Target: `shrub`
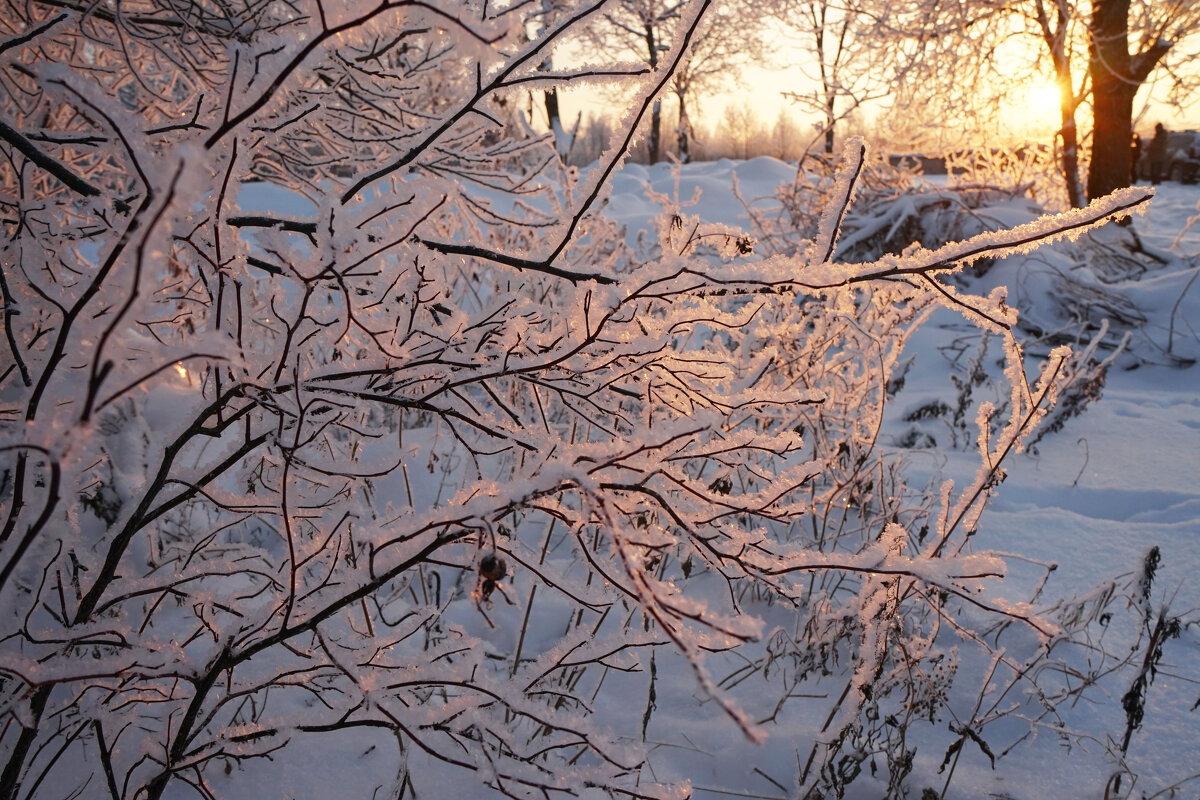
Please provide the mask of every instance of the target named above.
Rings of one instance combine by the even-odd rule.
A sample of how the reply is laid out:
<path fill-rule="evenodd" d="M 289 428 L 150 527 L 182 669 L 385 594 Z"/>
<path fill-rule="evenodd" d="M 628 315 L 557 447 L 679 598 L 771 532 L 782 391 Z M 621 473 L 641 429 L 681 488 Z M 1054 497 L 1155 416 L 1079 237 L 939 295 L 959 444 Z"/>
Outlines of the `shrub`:
<path fill-rule="evenodd" d="M 900 792 L 912 759 L 905 726 L 936 715 L 954 675 L 954 655 L 937 641 L 951 605 L 978 608 L 1049 638 L 1055 629 L 1027 610 L 991 602 L 982 589 L 1005 571 L 1001 558 L 964 549 L 1005 461 L 1052 403 L 1065 353 L 1056 350 L 1030 387 L 1002 296 L 968 297 L 935 278 L 956 265 L 1089 227 L 1144 200 L 1137 192 L 1024 228 L 856 265 L 833 264 L 830 255 L 864 155 L 852 150 L 813 236 L 792 257 L 751 260 L 745 234 L 663 212 L 655 257 L 639 263 L 595 206 L 649 103 L 675 64 L 647 77 L 611 148 L 584 177 L 560 164 L 551 144 L 515 124 L 512 94 L 525 87 L 630 76 L 619 64 L 545 75 L 540 63 L 562 34 L 604 8 L 599 2 L 524 42 L 523 6 L 391 3 L 329 16 L 320 3 L 61 9 L 7 5 L 5 153 L 4 334 L 14 362 L 3 374 L 2 509 L 2 798 L 91 793 L 158 799 L 179 783 L 212 797 L 272 761 L 287 766 L 280 794 L 316 784 L 340 755 L 389 746 L 390 770 L 367 778 L 401 796 L 460 769 L 505 796 L 560 796 L 588 787 L 631 798 L 682 794 L 645 767 L 663 663 L 686 667 L 699 691 L 751 739 L 763 738 L 770 715 L 760 691 L 742 698 L 710 668 L 734 652 L 783 690 L 767 704 L 778 709 L 796 682 L 820 672 L 844 683 L 798 777 L 806 793 L 840 792 L 876 753 L 886 758 L 889 791 Z M 878 444 L 879 419 L 904 341 L 938 303 L 1002 340 L 1011 392 L 1005 417 L 979 412 L 981 470 L 970 486 L 914 493 Z M 693 9 L 670 53 L 681 53 L 704 3 Z M 786 608 L 793 628 L 766 622 Z"/>

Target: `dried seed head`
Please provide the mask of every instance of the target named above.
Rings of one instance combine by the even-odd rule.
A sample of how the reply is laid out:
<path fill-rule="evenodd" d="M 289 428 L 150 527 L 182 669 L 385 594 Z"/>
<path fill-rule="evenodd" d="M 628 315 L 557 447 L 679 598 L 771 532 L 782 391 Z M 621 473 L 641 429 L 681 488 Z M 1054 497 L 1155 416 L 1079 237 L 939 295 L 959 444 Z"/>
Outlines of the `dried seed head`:
<path fill-rule="evenodd" d="M 501 580 L 507 575 L 507 566 L 505 560 L 492 553 L 488 553 L 481 558 L 478 566 L 478 570 L 481 577 L 488 581 L 496 582 Z"/>

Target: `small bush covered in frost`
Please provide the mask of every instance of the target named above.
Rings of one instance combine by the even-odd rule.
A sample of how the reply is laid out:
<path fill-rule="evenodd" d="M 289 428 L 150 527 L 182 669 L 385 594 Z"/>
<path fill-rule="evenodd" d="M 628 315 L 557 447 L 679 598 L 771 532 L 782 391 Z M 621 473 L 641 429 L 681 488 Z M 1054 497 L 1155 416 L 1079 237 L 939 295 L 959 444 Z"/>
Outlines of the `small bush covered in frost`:
<path fill-rule="evenodd" d="M 124 4 L 80 9 L 7 3 L 2 18 L 5 100 L 4 333 L 11 364 L 0 371 L 0 710 L 0 798 L 91 795 L 156 799 L 188 786 L 203 796 L 235 796 L 256 771 L 285 765 L 280 794 L 296 795 L 346 759 L 386 749 L 365 780 L 401 796 L 424 794 L 450 773 L 510 796 L 684 796 L 687 780 L 648 769 L 648 736 L 664 718 L 666 664 L 747 738 L 762 741 L 800 684 L 836 686 L 802 750 L 795 779 L 801 794 L 839 793 L 869 765 L 897 795 L 914 763 L 907 727 L 939 717 L 956 675 L 945 627 L 974 642 L 983 626 L 1013 624 L 1037 643 L 1065 635 L 1062 622 L 1000 599 L 1004 560 L 965 547 L 1004 463 L 1053 402 L 1066 352 L 1055 350 L 1029 384 L 1003 293 L 971 297 L 937 277 L 959 265 L 1086 229 L 1145 200 L 1132 191 L 1085 210 L 935 248 L 848 265 L 830 259 L 864 154 L 853 147 L 810 236 L 788 254 L 757 257 L 746 234 L 663 209 L 655 256 L 638 260 L 596 208 L 651 99 L 666 84 L 707 2 L 692 4 L 659 72 L 602 63 L 545 71 L 556 42 L 606 9 L 601 1 L 527 24 L 525 3 L 245 4 L 224 0 L 203 5 Z M 877 438 L 890 381 L 910 333 L 940 304 L 1001 340 L 1010 395 L 1002 418 L 988 405 L 975 418 L 980 468 L 972 484 L 913 490 Z M 549 140 L 529 133 L 516 109 L 521 91 L 584 81 L 636 81 L 640 93 L 600 161 L 581 173 L 561 165 Z M 958 742 L 979 741 L 983 718 L 969 717 Z"/>

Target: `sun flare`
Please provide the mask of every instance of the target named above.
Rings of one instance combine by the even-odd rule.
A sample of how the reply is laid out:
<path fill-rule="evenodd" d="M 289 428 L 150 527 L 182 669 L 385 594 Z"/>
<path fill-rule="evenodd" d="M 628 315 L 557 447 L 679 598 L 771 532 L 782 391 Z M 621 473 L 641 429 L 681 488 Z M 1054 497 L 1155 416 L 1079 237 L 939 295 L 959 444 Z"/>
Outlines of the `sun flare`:
<path fill-rule="evenodd" d="M 1019 110 L 1027 126 L 1033 128 L 1052 126 L 1057 127 L 1060 121 L 1060 100 L 1058 87 L 1053 84 L 1040 83 L 1031 85 L 1023 92 L 1019 93 L 1015 99 L 1018 104 Z"/>
<path fill-rule="evenodd" d="M 1031 137 L 1040 138 L 1058 129 L 1061 124 L 1058 89 L 1055 84 L 1038 81 L 1015 87 L 1005 94 L 999 105 L 1000 123 L 1010 132 L 1020 137 Z"/>

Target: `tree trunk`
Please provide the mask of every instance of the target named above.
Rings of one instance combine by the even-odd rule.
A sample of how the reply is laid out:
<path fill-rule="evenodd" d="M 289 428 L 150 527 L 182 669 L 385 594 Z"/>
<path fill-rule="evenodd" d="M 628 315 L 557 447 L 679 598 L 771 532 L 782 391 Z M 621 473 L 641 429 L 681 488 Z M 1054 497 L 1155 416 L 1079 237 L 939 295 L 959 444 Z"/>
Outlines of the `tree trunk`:
<path fill-rule="evenodd" d="M 826 62 L 826 38 L 827 28 L 826 22 L 829 6 L 826 1 L 809 5 L 809 10 L 813 23 L 814 40 L 817 58 L 821 88 L 823 94 L 825 119 L 824 146 L 826 154 L 833 154 L 835 143 L 835 108 L 836 98 L 832 81 Z"/>
<path fill-rule="evenodd" d="M 660 159 L 660 153 L 661 141 L 660 137 L 661 121 L 661 100 L 656 99 L 652 105 L 651 118 L 651 125 L 648 146 L 650 164 L 656 164 Z"/>
<path fill-rule="evenodd" d="M 1138 87 L 1113 74 L 1093 71 L 1093 102 L 1094 116 L 1093 145 L 1088 175 L 1087 194 L 1089 199 L 1095 199 L 1130 185 L 1130 151 L 1132 135 L 1132 112 L 1134 95 Z"/>
<path fill-rule="evenodd" d="M 1088 199 L 1094 199 L 1130 185 L 1130 151 L 1132 136 L 1132 114 L 1134 97 L 1154 65 L 1171 46 L 1164 42 L 1155 42 L 1145 51 L 1131 57 L 1128 44 L 1130 0 L 1094 0 L 1090 27 L 1089 64 L 1092 79 L 1093 113 L 1093 146 L 1087 182 Z"/>
<path fill-rule="evenodd" d="M 556 89 L 549 89 L 544 92 L 544 99 L 549 125 L 552 130 L 557 127 L 561 128 L 561 118 Z"/>
<path fill-rule="evenodd" d="M 1066 44 L 1071 22 L 1065 6 L 1060 3 L 1055 4 L 1055 16 L 1052 22 L 1044 3 L 1039 0 L 1036 5 L 1038 22 L 1041 28 L 1043 39 L 1050 52 L 1055 72 L 1055 79 L 1059 92 L 1061 153 L 1059 165 L 1066 189 L 1070 206 L 1077 209 L 1087 204 L 1079 174 L 1077 113 L 1078 105 L 1075 93 L 1071 64 L 1071 54 Z"/>
<path fill-rule="evenodd" d="M 1128 48 L 1128 16 L 1130 0 L 1095 0 L 1090 27 L 1089 64 L 1093 85 L 1093 147 L 1087 186 L 1088 198 L 1093 199 L 1129 185 L 1130 177 L 1128 165 L 1132 130 L 1132 103 L 1137 87 L 1130 74 L 1130 58 Z"/>
<path fill-rule="evenodd" d="M 649 156 L 649 164 L 656 164 L 660 159 L 661 125 L 661 100 L 656 98 L 652 106 L 651 117 L 651 125 L 648 144 Z M 653 25 L 647 21 L 644 27 L 644 35 L 648 53 L 648 63 L 652 71 L 658 70 L 658 46 Z"/>
<path fill-rule="evenodd" d="M 551 88 L 543 91 L 543 96 L 549 130 L 554 138 L 555 149 L 561 161 L 565 163 L 574 140 L 574 130 L 571 137 L 567 137 L 561 118 L 560 106 L 556 88 Z M 545 31 L 556 10 L 554 0 L 542 0 L 541 9 L 543 20 L 541 32 Z M 552 57 L 548 54 L 540 64 L 539 70 L 543 72 L 552 72 Z"/>
<path fill-rule="evenodd" d="M 690 148 L 690 134 L 691 128 L 686 105 L 686 92 L 677 90 L 676 94 L 679 106 L 678 123 L 676 133 L 678 156 L 681 163 L 690 163 L 691 159 Z"/>
<path fill-rule="evenodd" d="M 824 136 L 825 142 L 825 150 L 826 154 L 833 154 L 835 145 L 835 107 L 836 97 L 831 87 L 827 87 L 826 92 L 826 128 Z"/>
<path fill-rule="evenodd" d="M 1073 108 L 1068 108 L 1065 104 L 1062 109 L 1062 126 L 1060 130 L 1060 135 L 1062 142 L 1062 150 L 1060 158 L 1060 167 L 1066 187 L 1071 208 L 1080 208 L 1087 204 L 1079 175 L 1078 152 L 1078 132 Z"/>
<path fill-rule="evenodd" d="M 544 92 L 544 100 L 547 116 L 549 129 L 553 137 L 556 151 L 560 159 L 565 163 L 570 153 L 574 141 L 575 129 L 568 135 L 562 122 L 560 108 L 556 89 L 549 89 Z"/>

